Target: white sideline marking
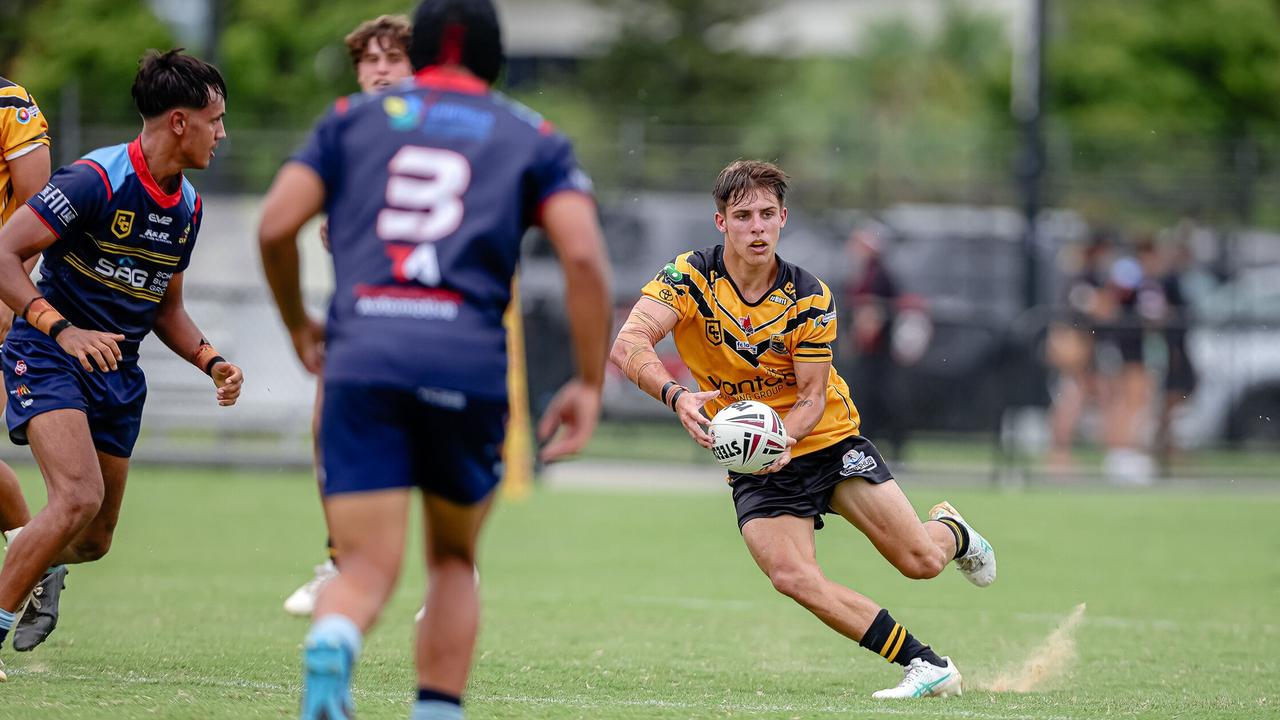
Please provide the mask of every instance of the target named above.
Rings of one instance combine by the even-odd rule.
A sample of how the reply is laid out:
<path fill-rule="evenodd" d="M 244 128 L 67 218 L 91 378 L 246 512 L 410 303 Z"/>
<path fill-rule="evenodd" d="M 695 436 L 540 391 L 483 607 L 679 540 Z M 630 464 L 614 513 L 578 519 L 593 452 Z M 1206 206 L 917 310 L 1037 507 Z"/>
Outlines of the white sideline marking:
<path fill-rule="evenodd" d="M 711 710 L 753 714 L 812 713 L 870 717 L 895 716 L 954 718 L 971 718 L 975 720 L 1072 720 L 1071 716 L 1053 716 L 993 713 L 952 708 L 944 701 L 927 700 L 888 707 L 878 703 L 875 708 L 854 708 L 829 705 L 817 707 L 785 704 L 735 703 L 717 702 L 699 703 L 649 699 L 596 700 L 582 695 L 558 697 L 472 693 L 467 698 L 474 702 L 567 707 L 575 709 L 605 709 L 619 707 L 649 707 L 680 710 Z M 99 681 L 135 685 L 178 685 L 263 690 L 294 695 L 301 693 L 301 685 L 187 674 L 154 677 L 137 674 L 105 671 L 88 674 L 84 672 L 61 672 L 41 669 L 13 668 L 10 673 L 13 680 L 19 680 L 24 676 L 77 681 Z M 412 696 L 409 691 L 373 691 L 361 689 L 358 685 L 353 691 L 356 698 L 376 698 L 389 701 L 402 701 L 407 705 Z"/>

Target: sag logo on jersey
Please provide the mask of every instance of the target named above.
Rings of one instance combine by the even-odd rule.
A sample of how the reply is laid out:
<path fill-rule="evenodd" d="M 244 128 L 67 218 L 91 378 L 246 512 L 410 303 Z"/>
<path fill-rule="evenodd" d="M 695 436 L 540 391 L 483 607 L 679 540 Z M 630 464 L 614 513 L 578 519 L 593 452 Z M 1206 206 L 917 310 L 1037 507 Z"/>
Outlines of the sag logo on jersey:
<path fill-rule="evenodd" d="M 712 346 L 719 346 L 723 341 L 721 326 L 719 320 L 705 320 L 705 334 L 708 341 Z"/>
<path fill-rule="evenodd" d="M 149 276 L 146 270 L 134 267 L 134 261 L 126 257 L 120 258 L 119 265 L 113 265 L 110 259 L 105 257 L 98 259 L 95 271 L 102 276 L 119 280 L 135 288 L 145 288 Z"/>
<path fill-rule="evenodd" d="M 112 233 L 118 238 L 123 239 L 127 238 L 131 232 L 135 215 L 134 212 L 126 210 L 117 210 L 113 218 L 111 229 Z"/>

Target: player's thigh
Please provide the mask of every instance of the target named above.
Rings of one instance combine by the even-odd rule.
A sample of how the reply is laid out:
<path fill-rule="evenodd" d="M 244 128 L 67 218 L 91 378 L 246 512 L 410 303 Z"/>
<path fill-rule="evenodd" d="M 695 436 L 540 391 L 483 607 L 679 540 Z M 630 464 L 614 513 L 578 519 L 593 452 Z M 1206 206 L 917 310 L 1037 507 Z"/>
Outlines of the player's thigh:
<path fill-rule="evenodd" d="M 81 494 L 97 496 L 100 501 L 103 491 L 103 480 L 86 413 L 79 409 L 59 408 L 33 416 L 26 424 L 25 434 L 45 481 L 51 502 L 58 496 Z"/>
<path fill-rule="evenodd" d="M 747 521 L 741 528 L 743 538 L 753 559 L 765 574 L 774 579 L 779 573 L 810 570 L 817 567 L 814 523 L 812 518 L 782 515 L 775 517 L 758 517 Z"/>
<path fill-rule="evenodd" d="M 428 564 L 449 558 L 461 558 L 474 563 L 479 534 L 493 503 L 493 494 L 475 503 L 462 504 L 428 493 L 422 493 L 423 503 L 426 560 Z"/>
<path fill-rule="evenodd" d="M 362 492 L 347 492 L 327 495 L 325 499 L 325 512 L 329 522 L 329 529 L 336 551 L 342 556 L 344 572 L 350 563 L 370 564 L 392 572 L 399 568 L 403 556 L 411 499 L 411 490 L 407 488 L 391 488 Z"/>
<path fill-rule="evenodd" d="M 916 512 L 895 480 L 874 484 L 856 476 L 838 484 L 832 493 L 831 507 L 863 533 L 884 557 L 893 560 L 920 552 L 927 552 L 933 545 Z"/>

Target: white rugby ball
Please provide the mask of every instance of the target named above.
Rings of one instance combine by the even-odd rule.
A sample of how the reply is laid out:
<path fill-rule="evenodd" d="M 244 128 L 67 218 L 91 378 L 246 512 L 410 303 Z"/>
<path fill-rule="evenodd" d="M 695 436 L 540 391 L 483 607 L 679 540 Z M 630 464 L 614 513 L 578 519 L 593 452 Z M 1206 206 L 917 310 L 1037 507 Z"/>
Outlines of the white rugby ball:
<path fill-rule="evenodd" d="M 718 463 L 732 472 L 747 474 L 754 473 L 766 467 L 779 457 L 786 448 L 787 436 L 781 419 L 773 409 L 759 401 L 739 401 L 728 406 L 717 413 L 710 423 L 708 432 L 713 436 L 712 453 Z"/>

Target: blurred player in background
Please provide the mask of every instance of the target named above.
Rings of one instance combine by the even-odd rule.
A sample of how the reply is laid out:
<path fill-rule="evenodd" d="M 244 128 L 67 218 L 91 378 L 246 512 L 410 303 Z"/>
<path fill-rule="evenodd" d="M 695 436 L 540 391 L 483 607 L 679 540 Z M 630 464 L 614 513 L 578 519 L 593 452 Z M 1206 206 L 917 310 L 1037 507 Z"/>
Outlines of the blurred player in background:
<path fill-rule="evenodd" d="M 946 502 L 937 504 L 922 524 L 873 444 L 859 434 L 860 419 L 846 385 L 832 367 L 832 347 L 837 337 L 835 304 L 829 288 L 812 274 L 777 257 L 776 246 L 787 218 L 785 173 L 770 163 L 739 160 L 721 171 L 714 190 L 716 224 L 724 244 L 680 255 L 648 283 L 613 345 L 610 360 L 644 391 L 672 409 L 693 439 L 705 448 L 713 444 L 703 425 L 715 412 L 738 400 L 762 401 L 783 416 L 790 446 L 773 464 L 754 475 L 729 474 L 739 527 L 751 555 L 778 591 L 792 598 L 837 632 L 906 669 L 900 685 L 874 693 L 878 699 L 960 695 L 961 676 L 953 663 L 916 639 L 874 601 L 826 578 L 816 560 L 815 530 L 823 527 L 822 514 L 837 512 L 866 535 L 885 558 L 908 578 L 925 579 L 937 576 L 951 559 L 976 586 L 988 586 L 996 577 L 993 548 Z M 679 353 L 704 391 L 693 391 L 677 384 L 655 353 L 655 346 L 672 331 Z"/>
<path fill-rule="evenodd" d="M 46 482 L 49 502 L 11 543 L 0 572 L 0 643 L 8 633 L 21 604 L 49 567 L 96 560 L 107 554 L 118 519 L 131 455 L 139 430 L 146 390 L 145 379 L 138 365 L 138 348 L 150 331 L 212 379 L 218 405 L 234 405 L 241 389 L 242 371 L 222 358 L 205 339 L 182 305 L 183 275 L 201 225 L 201 200 L 182 171 L 207 167 L 224 132 L 225 85 L 217 69 L 177 50 L 145 56 L 131 90 L 144 122 L 140 135 L 130 143 L 100 149 L 57 171 L 43 188 L 0 229 L 0 299 L 18 314 L 0 357 L 10 402 L 6 418 L 12 441 L 30 445 Z M 23 262 L 44 253 L 39 288 L 32 283 Z"/>
<path fill-rule="evenodd" d="M 610 310 L 607 265 L 588 177 L 579 169 L 569 142 L 537 114 L 489 90 L 504 63 L 497 14 L 488 0 L 425 0 L 416 11 L 410 57 L 417 71 L 413 87 L 341 98 L 315 129 L 304 149 L 281 169 L 265 201 L 260 236 L 265 272 L 298 355 L 307 371 L 324 373 L 321 445 L 326 512 L 343 571 L 323 588 L 304 647 L 303 719 L 351 717 L 351 677 L 363 640 L 395 586 L 402 560 L 412 488 L 422 489 L 429 588 L 426 617 L 417 627 L 417 698 L 413 720 L 458 719 L 478 628 L 479 606 L 474 573 L 477 538 L 502 472 L 502 447 L 507 403 L 505 332 L 502 324 L 524 232 L 532 223 L 542 224 L 563 265 L 578 374 L 554 398 L 539 428 L 546 462 L 578 451 L 590 437 L 598 419 Z M 326 325 L 307 316 L 300 293 L 296 234 L 306 221 L 324 209 L 329 215 L 335 289 Z"/>
<path fill-rule="evenodd" d="M 0 228 L 31 197 L 45 184 L 51 174 L 50 143 L 47 120 L 31 95 L 22 87 L 0 76 Z M 14 649 L 27 650 L 34 646 L 29 629 L 41 624 L 56 624 L 58 601 L 66 573 L 64 565 L 47 571 L 33 592 L 35 596 L 19 622 L 14 639 Z M 0 460 L 0 530 L 8 543 L 31 518 L 15 473 L 9 465 Z M 0 346 L 11 328 L 14 316 L 13 310 L 0 302 Z M 34 256 L 24 265 L 29 273 L 39 258 Z M 0 395 L 0 413 L 4 410 L 8 394 Z"/>
<path fill-rule="evenodd" d="M 345 43 L 352 61 L 361 90 L 366 93 L 376 93 L 413 76 L 413 68 L 408 57 L 408 48 L 411 37 L 411 24 L 405 16 L 384 15 L 360 24 L 345 37 Z M 326 561 L 316 566 L 313 577 L 293 592 L 284 602 L 284 611 L 295 616 L 310 616 L 321 588 L 338 573 L 338 560 L 331 537 L 327 540 L 328 556 Z M 320 411 L 322 406 L 323 384 L 317 383 L 315 409 L 313 415 L 313 436 L 316 442 L 316 469 L 321 467 L 318 447 Z M 321 229 L 322 241 L 328 246 L 327 223 Z"/>

